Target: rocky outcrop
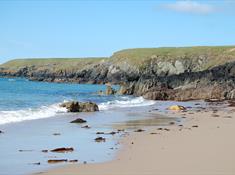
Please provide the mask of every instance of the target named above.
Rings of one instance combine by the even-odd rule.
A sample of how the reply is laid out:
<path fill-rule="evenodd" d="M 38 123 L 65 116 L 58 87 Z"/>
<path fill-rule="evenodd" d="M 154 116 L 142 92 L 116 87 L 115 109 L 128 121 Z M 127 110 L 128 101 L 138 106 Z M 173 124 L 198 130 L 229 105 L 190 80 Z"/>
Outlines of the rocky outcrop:
<path fill-rule="evenodd" d="M 61 107 L 65 107 L 68 111 L 69 112 L 92 112 L 99 111 L 98 105 L 92 102 L 81 102 L 73 101 L 71 102 L 67 102 L 60 105 Z"/>
<path fill-rule="evenodd" d="M 178 100 L 182 101 L 186 100 L 205 99 L 209 99 L 213 98 L 218 99 L 234 99 L 235 87 L 235 62 L 231 62 L 224 65 L 218 66 L 212 69 L 207 70 L 198 72 L 191 72 L 183 73 L 176 75 L 161 77 L 143 78 L 138 81 L 127 84 L 123 89 L 132 89 L 128 91 L 130 92 L 124 91 L 124 94 L 133 94 L 137 96 L 142 95 L 144 98 L 154 100 Z"/>
<path fill-rule="evenodd" d="M 108 95 L 114 95 L 116 92 L 116 90 L 112 88 L 112 86 L 111 85 L 107 85 L 105 94 Z"/>
<path fill-rule="evenodd" d="M 222 99 L 235 99 L 235 53 L 234 46 L 227 47 L 200 47 L 178 48 L 160 48 L 138 49 L 129 49 L 120 51 L 113 54 L 110 58 L 90 59 L 67 59 L 62 61 L 58 59 L 38 60 L 14 60 L 0 66 L 0 76 L 18 76 L 25 77 L 31 80 L 55 82 L 71 82 L 80 83 L 103 84 L 109 83 L 122 85 L 116 94 L 125 94 L 129 95 L 142 96 L 147 99 L 160 100 L 181 100 L 217 98 Z M 94 111 L 98 109 L 90 104 L 73 103 L 65 106 L 69 112 L 86 111 L 84 108 L 91 108 L 87 111 Z M 105 92 L 99 92 L 99 94 L 105 94 L 109 95 L 117 92 L 109 86 Z"/>

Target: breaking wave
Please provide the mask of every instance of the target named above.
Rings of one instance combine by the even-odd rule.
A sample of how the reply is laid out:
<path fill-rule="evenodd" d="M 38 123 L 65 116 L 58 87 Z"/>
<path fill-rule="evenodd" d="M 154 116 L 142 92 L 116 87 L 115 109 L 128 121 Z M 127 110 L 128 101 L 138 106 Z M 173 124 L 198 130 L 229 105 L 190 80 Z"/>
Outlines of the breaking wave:
<path fill-rule="evenodd" d="M 155 104 L 156 102 L 152 100 L 147 100 L 142 97 L 130 98 L 132 97 L 122 97 L 121 100 L 117 100 L 105 102 L 98 105 L 100 110 L 107 110 L 112 108 L 129 107 L 130 107 L 147 106 Z"/>

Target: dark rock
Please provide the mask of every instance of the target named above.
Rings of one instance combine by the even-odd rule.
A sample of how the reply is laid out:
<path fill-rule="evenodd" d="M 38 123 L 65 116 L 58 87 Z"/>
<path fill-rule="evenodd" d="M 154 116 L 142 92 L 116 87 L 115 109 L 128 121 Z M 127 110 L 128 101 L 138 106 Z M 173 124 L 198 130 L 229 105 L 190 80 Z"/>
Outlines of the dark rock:
<path fill-rule="evenodd" d="M 103 59 L 95 61 L 80 61 L 81 64 L 65 66 L 69 68 L 62 69 L 60 63 L 53 63 L 43 64 L 38 66 L 31 64 L 22 65 L 21 59 L 14 61 L 20 66 L 18 68 L 1 65 L 0 72 L 0 76 L 25 77 L 33 81 L 62 82 L 87 83 L 98 84 L 104 84 L 108 82 L 121 85 L 119 92 L 121 94 L 139 96 L 144 96 L 144 98 L 155 100 L 174 100 L 181 101 L 205 99 L 214 99 L 225 100 L 235 99 L 235 61 L 234 52 L 229 48 L 220 47 L 219 49 L 210 47 L 203 48 L 177 48 L 167 54 L 163 54 L 156 49 L 152 54 L 136 55 L 142 59 L 132 60 L 133 50 L 114 53 L 110 59 Z M 81 112 L 76 103 L 67 108 L 71 112 Z M 114 94 L 113 90 L 109 89 L 106 94 Z M 219 52 L 220 49 L 224 51 Z M 66 64 L 70 62 L 63 62 Z"/>
<path fill-rule="evenodd" d="M 120 132 L 124 132 L 126 130 L 124 129 L 119 129 L 116 131 Z"/>
<path fill-rule="evenodd" d="M 213 114 L 210 116 L 215 117 L 220 117 L 220 116 L 216 114 Z"/>
<path fill-rule="evenodd" d="M 64 148 L 57 148 L 50 151 L 52 152 L 56 152 L 60 153 L 71 152 L 75 150 L 71 147 L 72 148 L 68 148 L 62 147 Z"/>
<path fill-rule="evenodd" d="M 3 134 L 4 132 L 0 130 L 0 134 Z"/>
<path fill-rule="evenodd" d="M 87 121 L 83 119 L 79 118 L 77 119 L 76 119 L 70 122 L 71 123 L 86 123 Z"/>
<path fill-rule="evenodd" d="M 54 163 L 58 163 L 67 162 L 69 160 L 65 159 L 52 159 L 48 160 L 48 163 L 51 163 L 49 164 Z"/>
<path fill-rule="evenodd" d="M 95 141 L 98 142 L 105 142 L 106 140 L 106 139 L 102 137 L 99 137 L 95 138 Z"/>
<path fill-rule="evenodd" d="M 37 163 L 31 163 L 34 165 L 40 165 L 42 163 L 39 162 L 35 162 Z"/>
<path fill-rule="evenodd" d="M 194 125 L 191 127 L 196 128 L 198 127 L 198 125 Z"/>
<path fill-rule="evenodd" d="M 146 131 L 142 129 L 138 129 L 133 132 L 141 132 Z"/>
<path fill-rule="evenodd" d="M 154 135 L 159 133 L 152 132 L 149 134 Z"/>
<path fill-rule="evenodd" d="M 17 150 L 20 152 L 32 152 L 34 150 Z"/>
<path fill-rule="evenodd" d="M 59 133 L 53 133 L 54 136 L 58 136 L 62 134 Z"/>
<path fill-rule="evenodd" d="M 103 132 L 96 132 L 96 134 L 99 134 L 97 135 L 102 134 L 106 134 Z"/>
<path fill-rule="evenodd" d="M 98 105 L 92 102 L 81 102 L 73 101 L 71 102 L 67 102 L 60 105 L 61 107 L 65 107 L 68 111 L 69 112 L 92 112 L 99 111 Z"/>
<path fill-rule="evenodd" d="M 90 129 L 91 127 L 87 125 L 80 127 L 83 128 Z"/>
<path fill-rule="evenodd" d="M 107 134 L 109 134 L 114 135 L 118 132 L 113 131 Z"/>
<path fill-rule="evenodd" d="M 72 160 L 69 160 L 70 163 L 74 163 L 79 161 L 76 159 Z"/>
<path fill-rule="evenodd" d="M 42 150 L 42 152 L 47 153 L 49 151 L 47 150 Z"/>
<path fill-rule="evenodd" d="M 106 90 L 105 94 L 108 95 L 113 95 L 117 92 L 110 86 L 112 85 L 108 85 L 106 86 Z"/>

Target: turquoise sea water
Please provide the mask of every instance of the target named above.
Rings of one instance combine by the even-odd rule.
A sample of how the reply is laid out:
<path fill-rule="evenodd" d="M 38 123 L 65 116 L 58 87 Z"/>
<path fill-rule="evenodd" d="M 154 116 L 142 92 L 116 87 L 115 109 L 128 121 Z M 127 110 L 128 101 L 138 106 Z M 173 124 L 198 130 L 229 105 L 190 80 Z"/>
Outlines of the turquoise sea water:
<path fill-rule="evenodd" d="M 96 92 L 100 90 L 105 90 L 105 85 L 87 85 L 59 83 L 35 82 L 20 78 L 0 78 L 0 130 L 5 133 L 0 134 L 0 153 L 1 157 L 0 166 L 0 175 L 20 175 L 43 171 L 48 168 L 51 168 L 58 165 L 53 165 L 46 163 L 50 159 L 66 159 L 70 160 L 77 159 L 81 164 L 84 160 L 88 163 L 108 161 L 113 158 L 116 149 L 119 147 L 118 140 L 123 133 L 112 135 L 109 134 L 101 135 L 106 138 L 106 142 L 101 143 L 97 143 L 93 140 L 99 136 L 95 132 L 105 132 L 107 133 L 118 130 L 112 125 L 120 123 L 124 123 L 129 120 L 143 119 L 150 106 L 156 103 L 152 101 L 145 100 L 141 97 L 123 96 L 114 95 L 108 96 L 99 96 Z M 59 103 L 70 100 L 87 101 L 97 102 L 100 112 L 84 113 L 67 113 L 66 109 L 59 107 Z M 65 154 L 61 153 L 52 153 L 50 150 L 60 147 L 74 147 L 74 152 Z M 73 124 L 69 122 L 79 117 L 88 121 L 84 124 Z M 91 128 L 89 130 L 81 127 L 88 124 Z M 45 148 L 50 151 L 48 153 L 42 153 Z M 60 133 L 56 137 L 54 133 Z M 118 89 L 118 86 L 113 87 Z M 40 162 L 40 165 L 36 164 Z"/>
<path fill-rule="evenodd" d="M 134 98 L 130 96 L 101 96 L 96 93 L 100 90 L 105 90 L 106 86 L 104 85 L 71 84 L 61 83 L 33 82 L 26 79 L 15 78 L 15 79 L 4 78 L 0 78 L 0 124 L 3 124 L 22 121 L 56 116 L 56 114 L 65 112 L 65 109 L 59 108 L 59 104 L 65 101 L 74 100 L 85 101 L 89 101 L 96 102 L 101 110 L 106 110 L 113 107 L 120 107 L 137 106 L 148 105 L 152 103 L 145 100 L 141 98 Z M 118 89 L 118 86 L 114 86 L 114 88 Z"/>

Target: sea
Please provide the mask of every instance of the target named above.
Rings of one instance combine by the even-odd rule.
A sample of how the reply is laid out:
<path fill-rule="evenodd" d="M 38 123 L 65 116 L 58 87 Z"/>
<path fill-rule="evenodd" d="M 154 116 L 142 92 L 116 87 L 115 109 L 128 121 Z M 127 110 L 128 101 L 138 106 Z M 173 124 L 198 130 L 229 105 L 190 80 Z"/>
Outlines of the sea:
<path fill-rule="evenodd" d="M 106 86 L 104 85 L 76 84 L 60 83 L 35 82 L 20 78 L 0 78 L 0 124 L 4 124 L 8 123 L 19 122 L 27 120 L 31 120 L 56 116 L 58 114 L 64 113 L 67 111 L 63 108 L 60 108 L 59 105 L 64 102 L 74 100 L 83 102 L 90 101 L 94 102 L 98 104 L 100 110 L 107 110 L 111 108 L 126 107 L 142 106 L 154 104 L 154 101 L 149 101 L 145 100 L 141 97 L 135 98 L 131 96 L 124 96 L 114 95 L 110 96 L 100 95 L 97 92 L 101 90 L 105 92 Z M 113 86 L 114 89 L 118 89 L 118 86 Z"/>
<path fill-rule="evenodd" d="M 89 164 L 108 161 L 115 159 L 117 150 L 121 149 L 120 139 L 136 129 L 140 129 L 149 126 L 166 126 L 172 121 L 180 123 L 181 121 L 176 114 L 173 118 L 158 114 L 166 112 L 166 107 L 176 102 L 166 102 L 146 100 L 142 97 L 127 96 L 119 95 L 98 95 L 98 91 L 105 91 L 106 85 L 77 84 L 71 83 L 58 83 L 30 81 L 24 78 L 0 78 L 0 129 L 3 133 L 0 133 L 0 153 L 1 157 L 0 164 L 0 175 L 19 175 L 37 173 L 43 172 L 49 169 L 68 164 L 75 164 L 77 165 L 85 163 Z M 74 100 L 84 102 L 90 101 L 98 104 L 100 112 L 69 113 L 65 108 L 60 107 L 60 103 Z M 63 147 L 69 148 L 72 147 L 75 151 L 66 153 L 55 153 L 50 150 Z M 65 163 L 51 164 L 47 161 L 56 159 L 67 159 Z M 81 124 L 69 123 L 77 118 L 81 118 L 87 121 L 87 123 Z M 96 137 L 104 137 L 106 142 L 95 142 Z M 116 132 L 120 130 L 117 134 L 110 134 L 110 132 Z M 117 91 L 120 86 L 113 86 Z M 69 162 L 71 160 L 78 160 L 74 163 Z M 194 106 L 193 101 L 192 104 L 187 103 L 187 105 Z M 100 135 L 96 132 L 103 132 L 104 134 Z M 89 126 L 84 128 L 85 124 Z"/>

